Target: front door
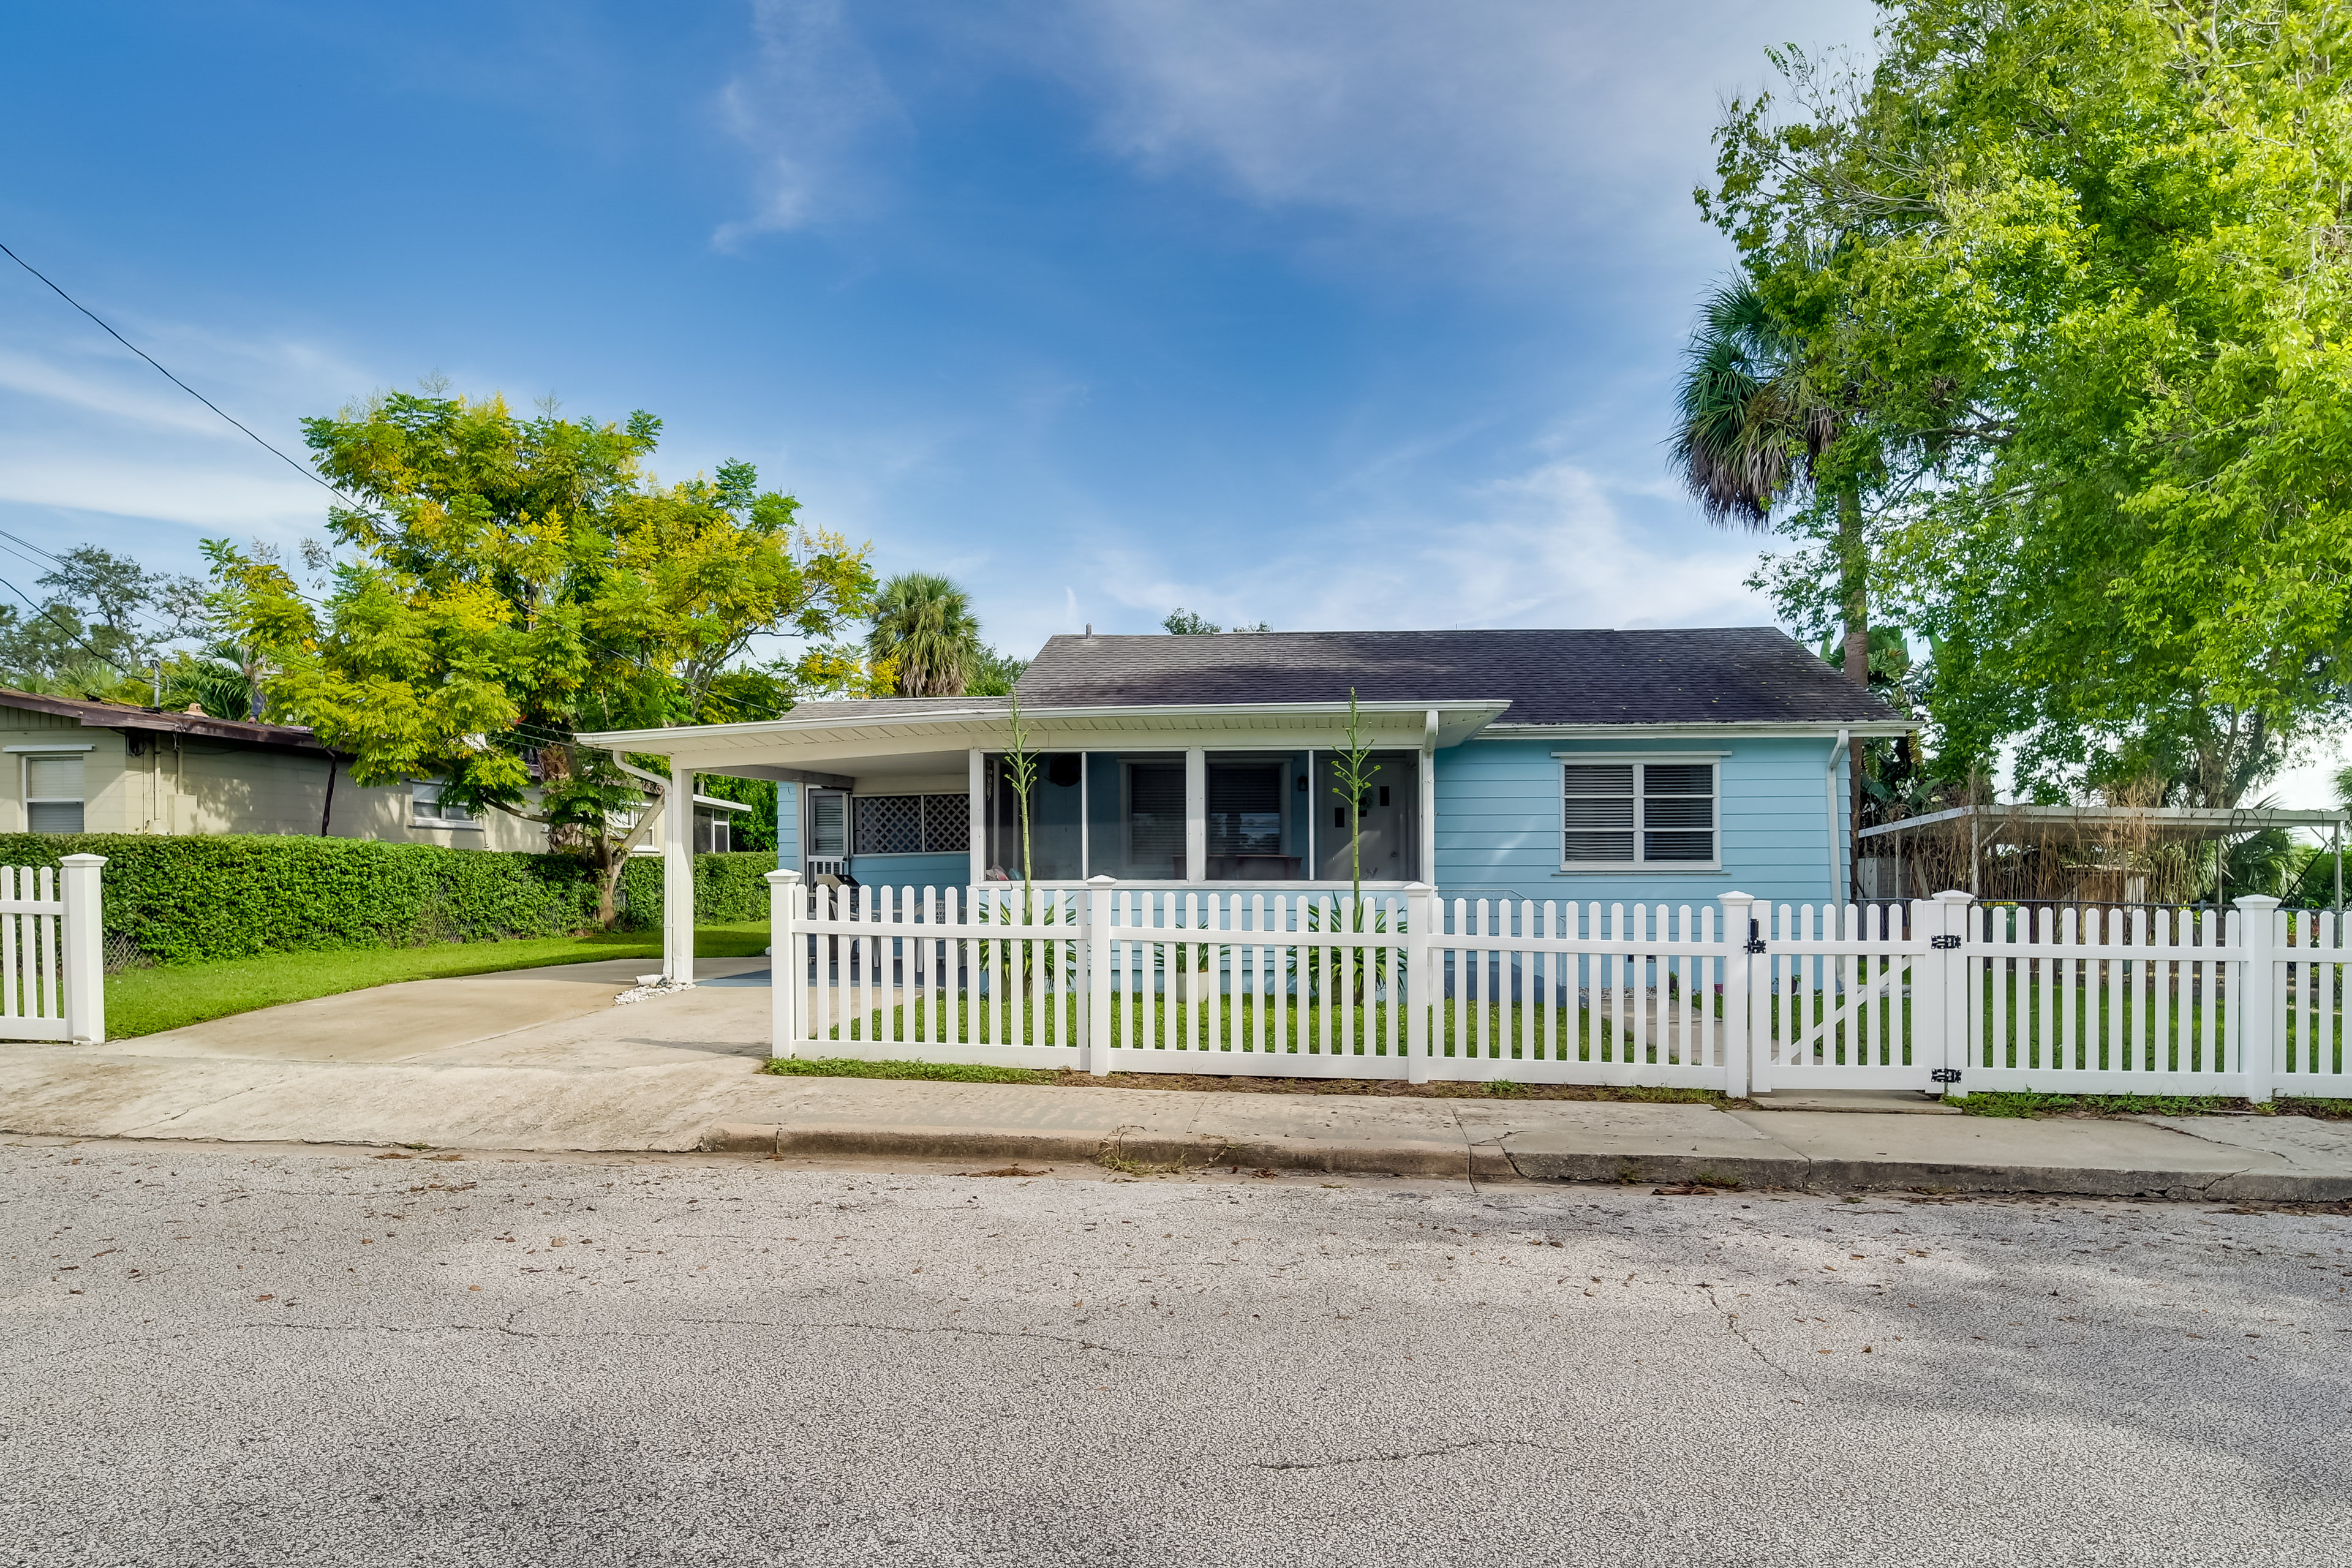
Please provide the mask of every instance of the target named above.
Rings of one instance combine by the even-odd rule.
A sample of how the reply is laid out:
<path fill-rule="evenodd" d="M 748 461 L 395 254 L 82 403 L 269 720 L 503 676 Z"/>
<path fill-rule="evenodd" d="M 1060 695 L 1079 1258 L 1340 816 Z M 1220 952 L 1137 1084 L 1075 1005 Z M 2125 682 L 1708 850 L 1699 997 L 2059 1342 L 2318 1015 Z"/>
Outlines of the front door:
<path fill-rule="evenodd" d="M 1360 806 L 1361 878 L 1368 881 L 1409 881 L 1416 876 L 1419 858 L 1414 837 L 1419 821 L 1414 797 L 1419 759 L 1413 752 L 1380 752 L 1372 757 Z M 1339 788 L 1336 761 L 1326 753 L 1317 757 L 1315 841 L 1318 879 L 1345 882 L 1351 878 L 1351 862 L 1348 805 Z"/>

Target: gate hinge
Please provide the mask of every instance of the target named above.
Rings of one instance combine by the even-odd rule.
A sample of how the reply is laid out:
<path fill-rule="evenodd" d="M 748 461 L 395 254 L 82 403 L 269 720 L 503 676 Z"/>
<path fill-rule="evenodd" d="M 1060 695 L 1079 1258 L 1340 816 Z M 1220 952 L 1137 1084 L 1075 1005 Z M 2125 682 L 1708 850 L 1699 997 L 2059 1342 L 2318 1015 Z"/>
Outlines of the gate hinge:
<path fill-rule="evenodd" d="M 1962 947 L 1964 942 L 1960 936 L 1952 934 L 1944 934 L 1932 937 L 1929 942 L 1930 948 L 1938 951 L 1957 951 Z"/>
<path fill-rule="evenodd" d="M 1745 944 L 1745 952 L 1752 955 L 1761 955 L 1768 952 L 1768 944 L 1765 940 L 1759 937 L 1751 937 Z"/>
<path fill-rule="evenodd" d="M 1940 1068 L 1932 1070 L 1930 1076 L 1933 1082 L 1939 1084 L 1952 1084 L 1959 1082 L 1962 1077 L 1961 1069 L 1948 1068 Z"/>

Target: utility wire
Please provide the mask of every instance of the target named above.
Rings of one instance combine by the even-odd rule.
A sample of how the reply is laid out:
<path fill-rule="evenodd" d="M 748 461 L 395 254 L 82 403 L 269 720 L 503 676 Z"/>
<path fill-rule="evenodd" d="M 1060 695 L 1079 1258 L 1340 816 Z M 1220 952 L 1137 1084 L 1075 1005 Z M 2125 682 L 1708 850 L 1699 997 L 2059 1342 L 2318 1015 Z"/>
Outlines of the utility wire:
<path fill-rule="evenodd" d="M 352 506 L 358 504 L 310 468 L 287 455 L 215 405 L 129 340 L 2 242 L 0 253 L 5 255 L 127 349 L 255 442 L 301 474 Z"/>
<path fill-rule="evenodd" d="M 0 252 L 56 293 L 58 297 L 176 385 L 278 458 L 356 510 L 368 510 L 310 468 L 283 452 L 202 395 L 128 339 L 2 242 Z M 583 637 L 583 642 L 633 663 L 651 673 L 663 673 L 640 657 Z M 298 591 L 295 596 L 318 607 L 325 606 Z M 27 543 L 26 547 L 54 562 L 58 558 Z M 770 710 L 769 718 L 782 718 L 782 712 Z M 4 537 L 26 544 L 15 535 L 0 533 Z M 26 595 L 10 585 L 21 599 Z"/>

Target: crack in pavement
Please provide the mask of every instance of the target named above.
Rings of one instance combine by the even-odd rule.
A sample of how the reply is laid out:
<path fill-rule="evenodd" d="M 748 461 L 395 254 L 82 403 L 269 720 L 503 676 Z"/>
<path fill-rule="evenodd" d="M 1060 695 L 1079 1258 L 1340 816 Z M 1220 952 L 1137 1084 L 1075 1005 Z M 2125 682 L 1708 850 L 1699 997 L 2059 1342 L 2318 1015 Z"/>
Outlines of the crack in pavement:
<path fill-rule="evenodd" d="M 1301 1471 L 1439 1458 L 1492 1447 L 1513 1447 L 1569 1456 L 1574 1451 L 1521 1437 L 1502 1437 L 1465 1441 L 1422 1449 L 1385 1452 L 1321 1460 L 1254 1462 L 1251 1468 L 1277 1471 Z"/>
<path fill-rule="evenodd" d="M 1809 1384 L 1791 1371 L 1775 1361 L 1739 1327 L 1737 1314 L 1726 1310 L 1711 1286 L 1703 1285 L 1698 1288 L 1705 1291 L 1711 1305 L 1725 1317 L 1727 1330 L 1766 1365 L 1808 1394 L 1811 1392 Z"/>

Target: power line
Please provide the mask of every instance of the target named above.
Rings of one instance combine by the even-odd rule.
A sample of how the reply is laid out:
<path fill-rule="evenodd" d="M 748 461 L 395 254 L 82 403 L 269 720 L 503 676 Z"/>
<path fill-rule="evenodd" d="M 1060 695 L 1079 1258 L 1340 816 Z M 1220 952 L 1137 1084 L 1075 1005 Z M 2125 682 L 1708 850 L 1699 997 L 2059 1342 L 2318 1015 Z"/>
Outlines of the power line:
<path fill-rule="evenodd" d="M 61 287 L 1 242 L 0 254 L 5 254 L 122 345 L 168 379 L 286 464 L 353 507 L 357 503 L 310 468 L 284 453 L 209 400 L 67 292 Z"/>
<path fill-rule="evenodd" d="M 167 369 L 9 247 L 0 242 L 0 254 L 4 254 L 87 318 L 176 385 L 274 456 L 358 511 L 367 510 L 361 503 L 305 465 L 288 456 Z M 583 637 L 582 641 L 608 654 L 633 663 L 651 674 L 664 673 L 640 657 Z M 0 534 L 60 564 L 57 557 L 10 534 Z M 294 596 L 319 608 L 324 605 L 298 591 Z M 782 718 L 783 713 L 770 709 L 770 718 Z"/>

